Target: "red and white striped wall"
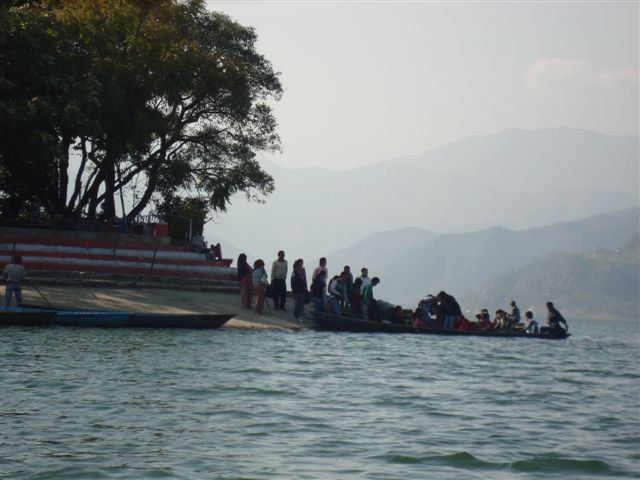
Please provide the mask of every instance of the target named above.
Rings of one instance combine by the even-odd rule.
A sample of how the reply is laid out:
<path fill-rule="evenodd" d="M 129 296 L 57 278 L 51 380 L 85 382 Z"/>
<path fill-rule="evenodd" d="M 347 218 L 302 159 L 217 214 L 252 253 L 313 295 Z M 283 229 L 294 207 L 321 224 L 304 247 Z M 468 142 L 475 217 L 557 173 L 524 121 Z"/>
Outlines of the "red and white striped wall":
<path fill-rule="evenodd" d="M 235 268 L 231 268 L 232 259 L 207 260 L 204 254 L 189 251 L 184 248 L 168 245 L 153 246 L 134 243 L 117 243 L 105 241 L 61 239 L 39 239 L 8 237 L 0 234 L 0 268 L 4 267 L 16 255 L 21 255 L 25 266 L 28 270 L 57 270 L 150 275 L 168 275 L 182 277 L 195 277 L 218 280 L 233 280 L 237 278 Z"/>

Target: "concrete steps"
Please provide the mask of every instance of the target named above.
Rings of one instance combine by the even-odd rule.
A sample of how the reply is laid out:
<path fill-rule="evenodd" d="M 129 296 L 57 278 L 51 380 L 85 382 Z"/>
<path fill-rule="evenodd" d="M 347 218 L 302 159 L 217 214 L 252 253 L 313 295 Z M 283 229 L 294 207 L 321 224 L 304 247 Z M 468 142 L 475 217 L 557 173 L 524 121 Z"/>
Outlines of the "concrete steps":
<path fill-rule="evenodd" d="M 202 284 L 209 285 L 217 281 L 236 281 L 236 269 L 231 267 L 232 259 L 209 259 L 204 254 L 169 245 L 108 241 L 100 239 L 66 238 L 59 238 L 55 236 L 32 238 L 5 233 L 6 229 L 0 231 L 0 268 L 7 264 L 14 255 L 20 255 L 26 268 L 30 271 L 57 271 L 61 277 L 64 272 L 84 272 L 91 273 L 98 278 L 103 274 L 114 275 L 119 274 L 131 282 L 133 278 L 144 278 L 143 283 L 151 282 L 150 277 L 177 277 L 171 283 L 177 284 L 188 278 L 199 278 Z"/>

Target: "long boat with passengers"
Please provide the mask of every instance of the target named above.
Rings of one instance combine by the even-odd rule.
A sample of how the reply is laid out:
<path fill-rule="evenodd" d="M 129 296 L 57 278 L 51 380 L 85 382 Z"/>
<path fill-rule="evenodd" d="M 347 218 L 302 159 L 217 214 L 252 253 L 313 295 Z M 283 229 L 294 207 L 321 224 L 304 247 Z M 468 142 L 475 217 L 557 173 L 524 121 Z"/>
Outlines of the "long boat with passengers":
<path fill-rule="evenodd" d="M 185 313 L 181 314 L 169 313 L 135 312 L 101 310 L 61 309 L 46 307 L 23 307 L 6 307 L 0 308 L 0 326 L 62 326 L 108 328 L 174 328 L 197 329 L 218 329 L 236 314 Z"/>
<path fill-rule="evenodd" d="M 463 331 L 423 328 L 417 329 L 409 325 L 393 323 L 386 321 L 381 322 L 344 315 L 339 316 L 323 312 L 312 312 L 315 321 L 316 329 L 321 330 L 337 332 L 368 333 L 420 334 L 433 335 L 490 337 L 509 338 L 559 339 L 567 339 L 571 334 L 567 332 L 556 332 L 549 334 L 528 334 L 523 331 L 502 331 L 498 330 L 488 331 L 467 330 Z"/>

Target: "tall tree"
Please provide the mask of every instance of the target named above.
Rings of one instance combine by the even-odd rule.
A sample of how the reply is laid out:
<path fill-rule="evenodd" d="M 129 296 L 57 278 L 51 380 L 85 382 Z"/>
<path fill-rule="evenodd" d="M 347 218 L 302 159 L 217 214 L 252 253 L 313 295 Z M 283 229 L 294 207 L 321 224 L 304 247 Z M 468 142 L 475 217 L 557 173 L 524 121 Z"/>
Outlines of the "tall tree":
<path fill-rule="evenodd" d="M 18 2 L 2 7 L 0 22 L 8 27 L 0 37 L 0 56 L 0 134 L 11 133 L 15 141 L 0 144 L 0 183 L 5 199 L 36 197 L 51 215 L 96 217 L 101 206 L 106 218 L 115 215 L 116 195 L 142 175 L 144 188 L 127 215 L 131 218 L 145 210 L 156 193 L 161 197 L 178 195 L 181 191 L 196 192 L 212 210 L 224 210 L 233 194 L 241 192 L 259 199 L 273 191 L 273 179 L 261 169 L 255 158 L 256 152 L 278 149 L 280 144 L 269 100 L 279 98 L 283 89 L 270 63 L 255 50 L 256 34 L 252 29 L 241 26 L 223 14 L 208 12 L 202 0 L 92 0 L 44 0 Z M 46 179 L 50 188 L 35 190 L 33 180 L 20 178 L 19 170 L 29 161 Z M 77 150 L 81 158 L 81 173 L 69 183 L 67 173 L 70 147 Z M 49 107 L 47 118 L 28 112 L 34 97 Z M 28 50 L 32 64 L 17 51 Z M 19 148 L 26 142 L 29 153 Z M 50 84 L 67 88 L 52 89 Z"/>

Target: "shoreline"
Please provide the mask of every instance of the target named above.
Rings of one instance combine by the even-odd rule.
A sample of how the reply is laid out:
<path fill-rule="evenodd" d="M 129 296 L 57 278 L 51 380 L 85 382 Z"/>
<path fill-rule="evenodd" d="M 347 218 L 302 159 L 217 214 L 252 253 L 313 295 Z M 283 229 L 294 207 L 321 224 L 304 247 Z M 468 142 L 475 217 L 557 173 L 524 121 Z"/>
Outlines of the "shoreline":
<path fill-rule="evenodd" d="M 233 313 L 237 314 L 222 327 L 253 330 L 275 329 L 280 330 L 298 330 L 310 328 L 313 322 L 305 312 L 303 323 L 292 320 L 293 300 L 289 299 L 287 306 L 288 311 L 276 311 L 266 306 L 263 314 L 258 314 L 255 309 L 249 310 L 240 308 L 240 296 L 236 293 L 208 292 L 185 290 L 175 290 L 163 288 L 123 288 L 47 285 L 38 285 L 38 289 L 27 284 L 23 286 L 23 302 L 30 305 L 47 305 L 38 290 L 42 293 L 51 305 L 57 308 L 77 308 L 164 313 Z"/>

